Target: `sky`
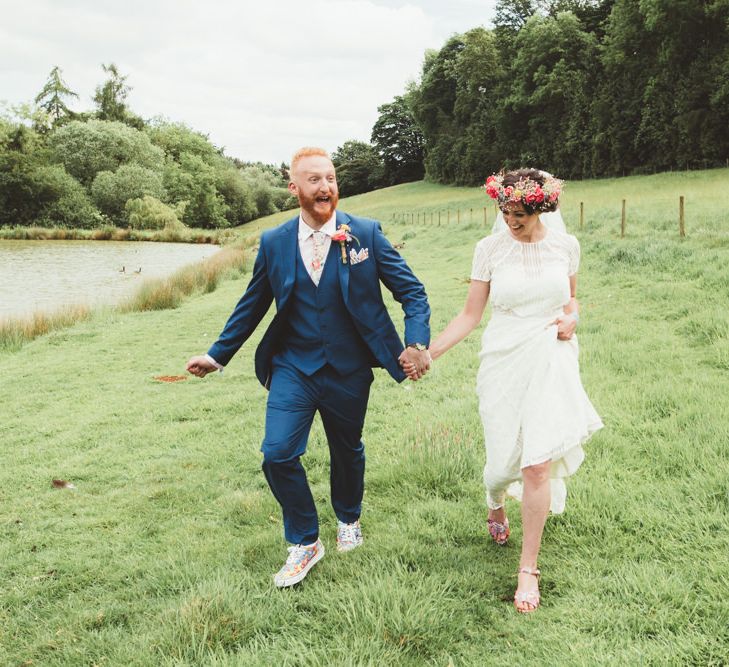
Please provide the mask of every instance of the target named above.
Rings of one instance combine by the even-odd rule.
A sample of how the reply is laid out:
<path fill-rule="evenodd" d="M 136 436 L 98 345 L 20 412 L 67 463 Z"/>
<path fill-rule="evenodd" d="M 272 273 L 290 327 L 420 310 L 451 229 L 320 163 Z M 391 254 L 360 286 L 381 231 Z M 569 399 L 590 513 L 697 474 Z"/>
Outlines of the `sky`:
<path fill-rule="evenodd" d="M 106 77 L 100 64 L 115 63 L 132 89 L 127 100 L 130 109 L 145 119 L 160 115 L 206 134 L 229 155 L 245 160 L 275 163 L 286 162 L 297 147 L 314 144 L 332 151 L 349 139 L 368 141 L 379 107 L 404 91 L 408 81 L 417 80 L 426 49 L 440 49 L 451 34 L 490 24 L 496 0 L 212 0 L 205 3 L 195 0 L 0 0 L 0 102 L 15 105 L 31 101 L 43 86 L 51 69 L 58 64 L 66 82 L 81 98 L 69 105 L 75 110 L 91 110 L 94 90 Z"/>

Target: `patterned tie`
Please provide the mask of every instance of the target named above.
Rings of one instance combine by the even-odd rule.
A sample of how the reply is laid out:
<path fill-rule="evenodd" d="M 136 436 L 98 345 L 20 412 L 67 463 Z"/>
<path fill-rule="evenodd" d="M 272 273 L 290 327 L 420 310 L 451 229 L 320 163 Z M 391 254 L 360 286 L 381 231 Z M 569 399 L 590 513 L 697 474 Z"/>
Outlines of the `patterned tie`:
<path fill-rule="evenodd" d="M 318 286 L 323 269 L 324 253 L 324 245 L 325 233 L 321 231 L 314 231 L 312 235 L 314 249 L 313 258 L 311 266 L 312 269 L 311 274 L 312 281 Z"/>

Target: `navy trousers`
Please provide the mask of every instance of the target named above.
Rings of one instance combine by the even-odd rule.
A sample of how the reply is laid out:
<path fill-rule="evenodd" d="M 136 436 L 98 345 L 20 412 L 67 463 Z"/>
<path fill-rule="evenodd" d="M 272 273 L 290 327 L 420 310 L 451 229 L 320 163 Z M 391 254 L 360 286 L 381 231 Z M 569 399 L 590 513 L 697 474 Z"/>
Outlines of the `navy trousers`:
<path fill-rule="evenodd" d="M 300 458 L 305 453 L 309 434 L 315 412 L 319 411 L 327 437 L 330 453 L 330 473 L 331 501 L 336 515 L 341 522 L 350 523 L 359 519 L 364 488 L 365 454 L 361 438 L 373 374 L 369 367 L 364 367 L 356 372 L 342 377 L 328 364 L 311 376 L 307 376 L 293 366 L 279 359 L 274 359 L 266 413 L 265 435 L 261 450 L 263 454 L 263 470 L 272 492 L 282 508 L 285 538 L 291 544 L 310 544 L 318 540 L 319 528 L 316 508 Z"/>

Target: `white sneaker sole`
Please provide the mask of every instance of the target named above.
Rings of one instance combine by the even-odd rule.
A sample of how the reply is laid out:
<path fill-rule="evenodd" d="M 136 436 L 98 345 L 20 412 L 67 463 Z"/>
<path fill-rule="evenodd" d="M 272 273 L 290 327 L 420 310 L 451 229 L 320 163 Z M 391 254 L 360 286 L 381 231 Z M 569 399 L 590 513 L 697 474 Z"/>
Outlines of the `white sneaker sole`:
<path fill-rule="evenodd" d="M 278 578 L 278 575 L 274 575 L 274 582 L 276 587 L 281 588 L 293 586 L 304 579 L 315 564 L 324 556 L 325 552 L 324 546 L 322 545 L 317 554 L 312 558 L 304 569 L 296 575 L 285 579 L 281 578 Z"/>

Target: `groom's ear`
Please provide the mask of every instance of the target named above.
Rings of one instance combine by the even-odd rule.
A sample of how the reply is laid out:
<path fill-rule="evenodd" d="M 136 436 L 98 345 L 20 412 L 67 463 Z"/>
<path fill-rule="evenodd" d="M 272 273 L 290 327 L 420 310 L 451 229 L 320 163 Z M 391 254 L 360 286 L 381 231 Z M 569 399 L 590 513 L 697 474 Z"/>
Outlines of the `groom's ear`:
<path fill-rule="evenodd" d="M 288 184 L 288 189 L 291 194 L 295 196 L 298 196 L 298 188 L 296 184 L 292 181 L 291 180 Z"/>

